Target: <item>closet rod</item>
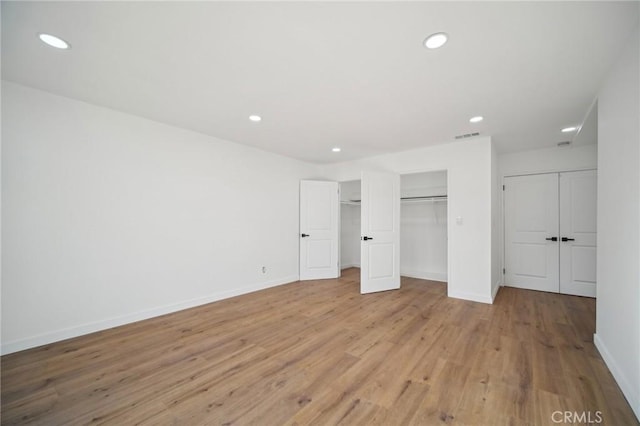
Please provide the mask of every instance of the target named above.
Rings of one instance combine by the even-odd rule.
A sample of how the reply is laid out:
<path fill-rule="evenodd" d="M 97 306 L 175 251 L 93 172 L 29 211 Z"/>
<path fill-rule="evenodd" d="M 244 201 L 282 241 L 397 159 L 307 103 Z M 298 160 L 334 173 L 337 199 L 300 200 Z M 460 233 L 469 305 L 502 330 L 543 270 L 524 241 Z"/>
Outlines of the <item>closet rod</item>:
<path fill-rule="evenodd" d="M 401 197 L 402 202 L 403 201 L 415 201 L 428 200 L 432 201 L 437 200 L 447 200 L 447 195 L 438 195 L 436 196 L 427 196 L 407 197 Z"/>
<path fill-rule="evenodd" d="M 401 201 L 437 201 L 441 200 L 446 201 L 447 199 L 447 195 L 439 195 L 435 196 L 428 196 L 406 197 L 401 197 Z M 341 203 L 346 204 L 360 204 L 362 200 L 350 200 L 346 201 L 341 201 Z"/>

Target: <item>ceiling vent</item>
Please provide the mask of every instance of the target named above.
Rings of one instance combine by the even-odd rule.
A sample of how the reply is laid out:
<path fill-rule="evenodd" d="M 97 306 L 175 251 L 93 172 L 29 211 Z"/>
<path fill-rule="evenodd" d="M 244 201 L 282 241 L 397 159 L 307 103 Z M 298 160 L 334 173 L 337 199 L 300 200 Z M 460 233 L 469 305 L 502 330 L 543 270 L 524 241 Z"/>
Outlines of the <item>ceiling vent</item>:
<path fill-rule="evenodd" d="M 459 135 L 455 136 L 455 139 L 463 139 L 472 137 L 477 136 L 479 136 L 479 132 L 473 132 L 475 133 L 471 133 Z"/>

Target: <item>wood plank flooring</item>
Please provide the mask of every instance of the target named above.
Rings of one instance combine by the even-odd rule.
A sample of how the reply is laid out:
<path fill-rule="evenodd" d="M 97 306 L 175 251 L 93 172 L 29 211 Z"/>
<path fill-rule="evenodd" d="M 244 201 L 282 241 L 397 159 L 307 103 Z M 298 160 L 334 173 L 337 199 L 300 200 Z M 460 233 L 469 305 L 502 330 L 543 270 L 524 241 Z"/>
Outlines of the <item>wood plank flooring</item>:
<path fill-rule="evenodd" d="M 2 357 L 1 424 L 224 425 L 439 425 L 552 425 L 554 411 L 602 413 L 603 425 L 630 425 L 639 424 L 592 343 L 595 321 L 595 300 L 508 288 L 501 289 L 494 306 L 447 298 L 445 284 L 403 277 L 401 290 L 360 296 L 358 270 L 350 268 L 340 279 L 293 283 Z"/>

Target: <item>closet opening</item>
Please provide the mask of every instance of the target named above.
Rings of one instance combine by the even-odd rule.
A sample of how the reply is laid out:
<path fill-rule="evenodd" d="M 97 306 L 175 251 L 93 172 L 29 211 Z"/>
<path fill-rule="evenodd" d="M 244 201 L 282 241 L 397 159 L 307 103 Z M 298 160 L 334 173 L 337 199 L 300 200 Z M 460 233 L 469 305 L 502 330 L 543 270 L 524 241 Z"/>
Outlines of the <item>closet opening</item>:
<path fill-rule="evenodd" d="M 448 278 L 448 238 L 447 171 L 439 171 L 405 174 L 400 176 L 400 274 L 405 277 L 416 278 L 446 283 Z M 341 270 L 352 268 L 360 268 L 361 260 L 361 180 L 340 182 L 340 260 Z"/>

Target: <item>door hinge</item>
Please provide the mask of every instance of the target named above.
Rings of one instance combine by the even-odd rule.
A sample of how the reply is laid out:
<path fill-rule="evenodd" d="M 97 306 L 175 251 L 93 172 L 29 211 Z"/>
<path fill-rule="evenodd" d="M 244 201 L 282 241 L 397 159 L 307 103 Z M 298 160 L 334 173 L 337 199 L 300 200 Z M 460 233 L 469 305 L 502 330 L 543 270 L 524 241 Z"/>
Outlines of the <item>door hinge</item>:
<path fill-rule="evenodd" d="M 507 269 L 503 268 L 503 274 L 506 274 L 506 270 Z"/>
<path fill-rule="evenodd" d="M 504 192 L 505 188 L 505 185 L 502 185 L 502 189 Z"/>

